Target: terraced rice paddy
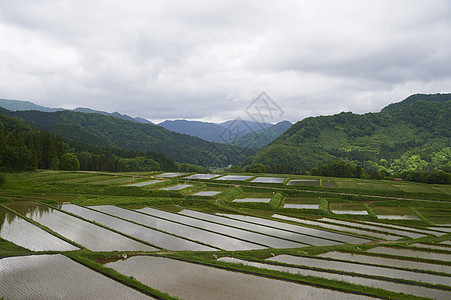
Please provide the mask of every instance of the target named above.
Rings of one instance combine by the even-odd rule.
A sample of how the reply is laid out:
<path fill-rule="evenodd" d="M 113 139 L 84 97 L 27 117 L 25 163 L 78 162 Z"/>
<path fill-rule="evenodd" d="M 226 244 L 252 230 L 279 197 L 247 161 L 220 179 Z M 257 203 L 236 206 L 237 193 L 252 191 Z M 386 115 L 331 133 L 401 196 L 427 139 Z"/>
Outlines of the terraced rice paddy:
<path fill-rule="evenodd" d="M 435 252 L 427 251 L 422 251 L 412 250 L 401 248 L 383 247 L 379 247 L 373 248 L 367 251 L 368 252 L 382 254 L 401 256 L 412 257 L 424 259 L 439 260 L 450 262 L 451 260 L 451 254 L 444 254 Z"/>
<path fill-rule="evenodd" d="M 264 234 L 302 243 L 297 247 L 301 247 L 307 245 L 319 245 L 323 246 L 340 244 L 342 241 L 335 239 L 323 238 L 315 236 L 308 230 L 302 227 L 296 228 L 298 230 L 288 230 L 283 228 L 283 224 L 272 224 L 274 226 L 269 226 L 262 223 L 252 223 L 231 217 L 231 218 L 207 214 L 189 210 L 184 210 L 179 213 L 208 221 L 244 229 L 250 230 Z M 280 225 L 280 227 L 276 226 Z"/>
<path fill-rule="evenodd" d="M 259 183 L 282 183 L 284 182 L 286 178 L 272 177 L 258 177 L 254 179 L 250 182 Z"/>
<path fill-rule="evenodd" d="M 130 184 L 126 186 L 133 186 L 140 187 L 154 184 L 158 182 L 162 182 L 162 180 L 149 180 L 151 181 L 146 181 Z"/>
<path fill-rule="evenodd" d="M 32 251 L 71 251 L 78 250 L 81 249 L 53 235 L 28 221 L 5 209 L 0 207 L 0 237 Z"/>
<path fill-rule="evenodd" d="M 99 211 L 103 212 L 154 228 L 170 233 L 185 237 L 195 241 L 199 241 L 212 246 L 215 247 L 228 250 L 239 250 L 262 249 L 265 247 L 264 246 L 247 241 L 238 239 L 231 236 L 224 235 L 218 232 L 203 227 L 204 224 L 200 222 L 189 222 L 190 220 L 178 219 L 170 215 L 158 214 L 159 210 L 151 211 L 145 209 L 139 210 L 148 213 L 146 214 L 119 208 L 112 206 L 96 206 L 95 209 Z M 202 249 L 205 250 L 212 250 L 210 249 Z"/>
<path fill-rule="evenodd" d="M 165 249 L 174 250 L 208 251 L 214 250 L 216 249 L 210 247 L 159 231 L 132 223 L 114 216 L 105 214 L 101 212 L 102 208 L 108 208 L 109 206 L 90 207 L 91 209 L 69 204 L 67 205 L 63 205 L 62 209 L 80 216 L 86 219 L 103 225 L 136 238 Z M 117 208 L 117 211 L 122 211 L 127 212 L 126 210 Z M 100 211 L 92 210 L 92 209 L 97 209 Z M 158 250 L 157 248 L 153 248 L 153 250 Z"/>
<path fill-rule="evenodd" d="M 291 221 L 303 224 L 316 226 L 324 228 L 329 229 L 356 234 L 361 235 L 368 236 L 384 240 L 397 240 L 402 237 L 383 233 L 370 231 L 371 230 L 364 230 L 356 228 L 352 228 L 344 226 L 336 225 L 318 221 L 312 220 L 302 219 L 290 217 L 278 214 L 274 214 L 273 217 L 279 219 Z"/>
<path fill-rule="evenodd" d="M 353 222 L 340 220 L 327 218 L 322 218 L 321 221 L 325 221 L 328 222 L 347 226 L 354 227 L 362 228 L 370 230 L 379 231 L 392 234 L 401 236 L 405 236 L 413 238 L 418 238 L 426 236 L 423 234 L 415 233 L 408 231 L 401 230 L 395 229 L 390 229 L 374 225 L 365 224 L 357 222 Z"/>
<path fill-rule="evenodd" d="M 285 208 L 303 209 L 319 209 L 319 205 L 317 204 L 286 204 L 282 207 Z"/>
<path fill-rule="evenodd" d="M 220 180 L 237 181 L 244 181 L 253 177 L 254 176 L 245 176 L 231 175 L 227 175 L 219 178 L 214 179 L 216 180 Z"/>
<path fill-rule="evenodd" d="M 451 266 L 447 265 L 414 261 L 405 259 L 381 257 L 367 254 L 363 252 L 360 254 L 353 253 L 332 251 L 322 254 L 317 255 L 320 257 L 329 258 L 337 260 L 348 261 L 356 263 L 358 262 L 363 264 L 384 266 L 403 269 L 407 270 L 408 269 L 428 271 L 451 274 Z"/>
<path fill-rule="evenodd" d="M 301 242 L 297 242 L 293 240 L 283 239 L 276 236 L 264 233 L 260 231 L 250 231 L 250 229 L 242 224 L 242 226 L 233 227 L 225 222 L 215 223 L 211 222 L 206 219 L 196 218 L 183 214 L 177 214 L 154 209 L 147 207 L 137 210 L 146 214 L 178 222 L 182 224 L 204 229 L 215 233 L 249 242 L 253 243 L 260 246 L 277 248 L 293 248 L 306 246 L 306 244 Z M 204 216 L 209 214 L 201 214 Z M 213 242 L 208 243 L 213 245 Z M 252 248 L 256 250 L 256 247 Z M 184 233 L 188 234 L 189 232 Z M 223 247 L 219 247 L 224 249 Z"/>
<path fill-rule="evenodd" d="M 171 295 L 185 299 L 244 299 L 248 298 L 259 299 L 335 299 L 340 296 L 349 299 L 366 299 L 361 295 L 356 295 L 279 280 L 237 272 L 233 272 L 223 269 L 166 258 L 137 256 L 126 260 L 106 264 L 106 266 L 124 274 L 131 276 L 146 284 Z"/>
<path fill-rule="evenodd" d="M 288 231 L 289 232 L 301 234 L 308 236 L 314 237 L 321 240 L 329 240 L 334 241 L 339 243 L 343 243 L 358 244 L 368 242 L 369 240 L 344 234 L 336 233 L 324 230 L 315 229 L 307 227 L 289 224 L 266 219 L 242 215 L 220 214 L 229 218 L 246 222 L 246 226 L 250 226 L 250 224 L 254 224 Z M 190 214 L 196 213 L 191 211 L 190 211 Z M 324 244 L 315 244 L 318 245 L 326 245 Z"/>
<path fill-rule="evenodd" d="M 320 186 L 320 182 L 319 180 L 315 180 L 297 179 L 293 179 L 288 182 L 287 185 L 292 185 L 309 186 Z"/>
<path fill-rule="evenodd" d="M 242 203 L 269 203 L 271 199 L 269 198 L 243 198 L 241 199 L 235 199 L 231 202 Z"/>
<path fill-rule="evenodd" d="M 422 243 L 415 243 L 408 245 L 412 247 L 422 248 L 438 250 L 449 251 L 451 251 L 451 247 L 442 246 L 426 244 Z"/>
<path fill-rule="evenodd" d="M 221 193 L 220 191 L 200 191 L 202 192 L 198 192 L 192 195 L 196 196 L 214 196 Z"/>
<path fill-rule="evenodd" d="M 180 190 L 193 186 L 189 184 L 178 184 L 173 186 L 162 188 L 160 189 L 162 190 Z"/>
<path fill-rule="evenodd" d="M 331 203 L 330 206 L 331 212 L 335 214 L 340 214 L 359 215 L 367 215 L 368 213 L 363 204 L 359 203 Z"/>
<path fill-rule="evenodd" d="M 220 259 L 222 261 L 247 265 L 265 269 L 278 271 L 307 276 L 311 276 L 346 282 L 379 288 L 395 292 L 426 297 L 433 297 L 436 299 L 449 299 L 451 296 L 451 291 L 441 289 L 437 289 L 433 287 L 428 287 L 410 283 L 406 281 L 394 280 L 390 280 L 390 278 L 382 279 L 365 276 L 366 275 L 359 276 L 353 272 L 348 274 L 344 272 L 333 270 L 324 271 L 313 269 L 309 266 L 305 267 L 300 266 L 294 267 L 289 267 L 281 265 L 268 264 L 257 262 L 247 261 L 239 259 L 225 257 Z M 308 265 L 313 264 L 313 262 L 309 262 Z M 344 268 L 344 264 L 340 266 Z"/>
<path fill-rule="evenodd" d="M 188 174 L 186 173 L 182 173 L 178 172 L 180 173 L 165 173 L 156 175 L 156 177 L 167 178 L 171 178 L 178 177 Z"/>
<path fill-rule="evenodd" d="M 206 180 L 216 178 L 222 175 L 216 174 L 194 174 L 183 178 L 186 179 L 202 179 Z"/>
<path fill-rule="evenodd" d="M 157 249 L 136 241 L 109 230 L 54 209 L 38 205 L 36 206 L 45 208 L 38 213 L 27 213 L 26 216 L 27 217 L 76 243 L 94 251 L 152 251 Z"/>
<path fill-rule="evenodd" d="M 149 299 L 149 296 L 141 293 L 88 268 L 81 265 L 62 255 L 30 255 L 32 256 L 9 257 L 0 259 L 0 295 L 8 299 L 122 299 Z"/>

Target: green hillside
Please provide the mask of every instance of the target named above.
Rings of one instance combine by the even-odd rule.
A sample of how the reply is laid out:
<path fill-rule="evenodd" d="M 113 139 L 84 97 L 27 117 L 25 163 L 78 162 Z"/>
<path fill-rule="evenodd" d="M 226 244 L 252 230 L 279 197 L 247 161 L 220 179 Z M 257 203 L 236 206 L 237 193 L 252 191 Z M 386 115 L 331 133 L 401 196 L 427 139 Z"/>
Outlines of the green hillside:
<path fill-rule="evenodd" d="M 244 160 L 246 156 L 243 149 L 235 146 L 213 143 L 194 137 L 173 132 L 152 124 L 142 124 L 99 114 L 89 114 L 70 111 L 61 111 L 50 113 L 34 111 L 22 111 L 12 112 L 0 108 L 0 113 L 17 118 L 36 127 L 61 136 L 66 139 L 73 140 L 95 145 L 112 145 L 120 148 L 146 152 L 153 151 L 163 153 L 178 162 L 196 164 L 206 166 L 224 166 L 230 164 L 236 164 Z"/>
<path fill-rule="evenodd" d="M 348 112 L 330 116 L 311 117 L 298 122 L 270 144 L 254 155 L 248 158 L 246 164 L 252 164 L 261 163 L 274 169 L 279 169 L 288 166 L 299 171 L 304 171 L 334 160 L 347 160 L 363 166 L 367 171 L 378 170 L 386 170 L 390 172 L 397 172 L 411 170 L 421 170 L 428 171 L 436 169 L 451 170 L 451 122 L 449 117 L 451 113 L 451 94 L 443 94 L 439 96 L 434 95 L 408 98 L 404 101 L 387 107 L 380 113 L 371 113 L 359 115 Z"/>
<path fill-rule="evenodd" d="M 289 128 L 293 125 L 288 121 L 282 121 L 270 127 L 265 128 L 254 132 L 251 132 L 242 137 L 236 139 L 228 143 L 230 144 L 242 147 L 254 149 L 260 149 L 267 145 L 282 134 Z"/>

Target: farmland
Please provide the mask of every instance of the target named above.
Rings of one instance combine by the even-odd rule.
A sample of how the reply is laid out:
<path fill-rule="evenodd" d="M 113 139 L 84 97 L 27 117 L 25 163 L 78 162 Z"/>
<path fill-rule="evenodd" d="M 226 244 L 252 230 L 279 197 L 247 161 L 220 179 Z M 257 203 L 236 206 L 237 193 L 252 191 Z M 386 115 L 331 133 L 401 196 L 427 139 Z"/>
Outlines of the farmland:
<path fill-rule="evenodd" d="M 151 298 L 170 299 L 177 297 L 184 299 L 240 298 L 335 299 L 342 296 L 351 298 L 446 299 L 451 298 L 451 202 L 449 186 L 395 181 L 333 178 L 296 175 L 256 174 L 210 174 L 145 172 L 123 173 L 46 171 L 4 174 L 5 182 L 0 188 L 0 265 L 5 272 L 0 272 L 0 298 L 17 299 L 28 297 L 40 299 L 64 297 L 80 298 L 93 297 Z M 20 279 L 23 270 L 31 270 L 28 278 Z M 53 289 L 45 289 L 51 283 Z"/>

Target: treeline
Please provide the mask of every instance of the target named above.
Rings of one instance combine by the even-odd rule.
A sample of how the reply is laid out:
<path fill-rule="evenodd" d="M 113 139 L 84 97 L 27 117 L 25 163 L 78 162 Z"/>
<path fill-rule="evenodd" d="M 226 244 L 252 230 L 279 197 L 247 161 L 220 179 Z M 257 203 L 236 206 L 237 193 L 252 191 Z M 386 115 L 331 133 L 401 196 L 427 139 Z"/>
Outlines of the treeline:
<path fill-rule="evenodd" d="M 84 144 L 64 139 L 57 135 L 51 134 L 42 130 L 36 130 L 27 124 L 8 116 L 0 115 L 0 171 L 17 171 L 43 169 L 64 170 L 117 171 L 160 171 L 158 170 L 189 172 L 207 172 L 206 168 L 191 164 L 174 162 L 163 154 L 155 152 L 142 152 L 111 147 L 101 147 Z"/>

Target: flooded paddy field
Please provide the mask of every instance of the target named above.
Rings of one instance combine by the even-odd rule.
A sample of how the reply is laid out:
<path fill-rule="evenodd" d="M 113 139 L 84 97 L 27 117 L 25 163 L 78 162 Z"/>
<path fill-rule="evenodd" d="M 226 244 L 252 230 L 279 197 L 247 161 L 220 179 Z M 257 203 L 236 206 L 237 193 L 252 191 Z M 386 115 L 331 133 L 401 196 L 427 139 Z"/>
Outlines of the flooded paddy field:
<path fill-rule="evenodd" d="M 221 180 L 238 181 L 243 181 L 251 178 L 254 176 L 247 176 L 231 175 L 227 175 L 222 177 L 214 179 L 215 180 Z"/>
<path fill-rule="evenodd" d="M 302 209 L 319 209 L 319 204 L 292 204 L 288 203 L 283 206 L 283 208 L 287 208 Z"/>
<path fill-rule="evenodd" d="M 286 178 L 282 177 L 283 178 L 277 177 L 258 177 L 254 179 L 250 182 L 259 183 L 282 183 L 284 182 Z"/>
<path fill-rule="evenodd" d="M 380 254 L 384 254 L 400 256 L 419 258 L 423 259 L 438 260 L 449 262 L 451 261 L 451 254 L 446 254 L 428 251 L 413 250 L 401 248 L 396 248 L 386 247 L 380 246 L 366 251 L 368 252 Z"/>
<path fill-rule="evenodd" d="M 330 209 L 332 213 L 337 214 L 362 215 L 368 215 L 368 213 L 363 204 L 359 203 L 330 203 Z"/>
<path fill-rule="evenodd" d="M 199 241 L 222 249 L 231 250 L 240 250 L 263 249 L 264 246 L 234 238 L 230 236 L 226 236 L 215 231 L 204 230 L 209 228 L 201 226 L 204 224 L 187 223 L 189 220 L 185 222 L 179 222 L 175 219 L 168 218 L 154 217 L 154 216 L 112 206 L 94 206 L 93 209 L 135 222 L 141 224 L 165 231 L 166 232 L 174 234 L 188 238 L 192 240 Z M 192 225 L 198 225 L 197 227 L 193 227 Z M 212 250 L 212 248 L 202 250 Z M 187 247 L 185 242 L 185 248 Z"/>
<path fill-rule="evenodd" d="M 62 255 L 59 254 L 55 255 L 37 255 L 13 257 L 9 257 L 0 259 L 0 295 L 8 299 L 123 299 L 149 299 L 150 297 L 96 272 Z"/>
<path fill-rule="evenodd" d="M 175 191 L 184 189 L 193 186 L 189 184 L 176 184 L 178 185 L 168 186 L 170 187 L 161 188 L 161 190 L 173 190 Z"/>
<path fill-rule="evenodd" d="M 296 225 L 260 218 L 249 216 L 239 215 L 223 214 L 219 214 L 229 218 L 244 221 L 253 224 L 261 225 L 273 228 L 281 229 L 296 233 L 308 235 L 315 237 L 320 239 L 327 240 L 337 241 L 341 243 L 359 244 L 363 243 L 371 241 L 370 240 L 358 237 L 317 229 Z"/>
<path fill-rule="evenodd" d="M 223 175 L 220 174 L 194 174 L 183 178 L 186 179 L 202 179 L 206 180 L 216 178 Z"/>
<path fill-rule="evenodd" d="M 279 271 L 307 276 L 311 276 L 346 282 L 354 284 L 369 286 L 395 292 L 425 297 L 432 297 L 436 299 L 449 299 L 451 296 L 451 291 L 413 284 L 406 282 L 400 282 L 399 280 L 381 279 L 373 278 L 366 276 L 360 276 L 357 274 L 343 274 L 342 272 L 332 271 L 326 272 L 309 268 L 297 267 L 289 267 L 281 265 L 268 264 L 264 263 L 249 261 L 227 257 L 221 258 L 219 259 L 222 261 L 247 265 L 265 269 Z"/>
<path fill-rule="evenodd" d="M 176 172 L 172 172 L 170 173 L 166 173 L 155 175 L 155 177 L 168 178 L 180 177 L 181 176 L 188 174 L 186 173 Z"/>
<path fill-rule="evenodd" d="M 320 186 L 320 182 L 319 180 L 315 180 L 299 179 L 291 179 L 287 184 L 287 185 L 291 185 L 308 186 Z"/>
<path fill-rule="evenodd" d="M 220 215 L 213 215 L 190 210 L 184 210 L 179 213 L 189 216 L 216 223 L 249 230 L 257 232 L 298 242 L 304 244 L 297 247 L 305 246 L 307 244 L 312 245 L 323 246 L 340 244 L 342 241 L 333 240 L 322 238 L 305 231 L 304 232 L 302 227 L 297 228 L 297 231 L 291 230 L 285 230 L 281 227 L 277 226 L 267 226 L 263 224 L 252 223 L 232 218 L 224 217 Z M 283 227 L 283 224 L 279 225 Z"/>
<path fill-rule="evenodd" d="M 24 248 L 34 251 L 70 251 L 79 250 L 79 248 L 55 236 L 41 228 L 5 209 L 0 206 L 0 237 Z"/>
<path fill-rule="evenodd" d="M 92 209 L 86 208 L 71 204 L 61 206 L 62 209 L 80 216 L 86 219 L 100 224 L 147 242 L 158 247 L 173 250 L 209 251 L 216 249 L 198 243 L 162 232 L 138 225 L 116 217 L 105 214 L 95 210 L 97 207 L 91 207 Z M 121 211 L 126 211 L 123 209 L 117 208 Z M 157 248 L 153 248 L 153 250 L 158 250 Z"/>
<path fill-rule="evenodd" d="M 409 245 L 410 246 L 420 248 L 432 249 L 439 250 L 447 251 L 451 251 L 451 247 L 448 247 L 444 245 L 442 246 L 438 245 L 434 245 L 421 243 L 414 243 Z"/>
<path fill-rule="evenodd" d="M 344 262 L 335 260 L 319 258 L 306 257 L 287 255 L 280 255 L 268 259 L 268 261 L 280 262 L 293 265 L 297 265 L 315 268 L 335 270 L 339 270 L 345 272 L 364 274 L 375 276 L 379 276 L 421 282 L 429 284 L 451 285 L 451 277 L 425 273 L 402 270 L 386 267 L 374 266 L 351 262 Z"/>
<path fill-rule="evenodd" d="M 351 253 L 347 252 L 341 252 L 334 251 L 316 255 L 321 257 L 353 262 L 358 262 L 367 264 L 376 265 L 399 268 L 406 269 L 411 269 L 428 271 L 451 274 L 451 266 L 447 265 L 438 264 L 432 263 L 428 263 L 402 259 L 398 258 L 390 258 L 377 256 L 366 254 L 363 252 L 360 254 Z"/>
<path fill-rule="evenodd" d="M 126 260 L 105 264 L 109 267 L 128 276 L 132 276 L 145 284 L 174 296 L 186 299 L 297 299 L 335 299 L 340 296 L 349 299 L 366 299 L 361 295 L 356 295 L 279 280 L 273 279 L 202 265 L 166 258 L 146 256 L 137 256 Z"/>
<path fill-rule="evenodd" d="M 192 195 L 196 196 L 214 196 L 221 193 L 221 191 L 200 191 L 202 192 L 198 192 Z"/>
<path fill-rule="evenodd" d="M 272 198 L 241 198 L 239 199 L 235 199 L 231 202 L 240 203 L 269 203 L 271 199 Z"/>
<path fill-rule="evenodd" d="M 42 205 L 36 204 L 36 206 L 41 208 L 38 213 L 28 212 L 24 215 L 27 217 L 74 242 L 87 248 L 94 251 L 152 251 L 157 249 L 133 240 L 107 229 L 54 209 Z"/>
<path fill-rule="evenodd" d="M 353 222 L 340 220 L 327 218 L 321 218 L 320 221 L 326 221 L 332 223 L 348 226 L 353 227 L 361 228 L 383 232 L 384 232 L 396 235 L 405 236 L 413 238 L 417 238 L 424 237 L 426 236 L 423 234 L 415 233 L 408 231 L 393 229 L 384 228 L 380 226 L 364 224 L 363 223 Z"/>
<path fill-rule="evenodd" d="M 329 229 L 345 232 L 368 236 L 380 239 L 387 240 L 397 240 L 401 238 L 400 236 L 396 236 L 377 232 L 373 232 L 368 230 L 363 230 L 355 228 L 346 227 L 346 226 L 335 225 L 323 222 L 318 221 L 295 218 L 282 215 L 278 214 L 274 214 L 273 217 L 276 218 L 295 222 L 308 225 L 312 225 L 324 228 Z"/>
<path fill-rule="evenodd" d="M 447 234 L 443 232 L 442 232 L 424 229 L 422 229 L 411 227 L 396 225 L 391 224 L 374 222 L 370 221 L 359 221 L 362 223 L 380 226 L 382 227 L 386 227 L 415 232 L 423 234 L 438 236 L 441 236 Z"/>
<path fill-rule="evenodd" d="M 162 182 L 165 180 L 149 180 L 151 181 L 146 181 L 130 184 L 126 185 L 129 186 L 134 186 L 139 187 L 146 186 L 154 184 L 158 182 Z"/>
<path fill-rule="evenodd" d="M 224 223 L 216 223 L 193 217 L 181 214 L 177 214 L 158 210 L 147 207 L 137 210 L 143 213 L 178 222 L 182 224 L 204 229 L 220 234 L 233 237 L 267 247 L 280 248 L 293 248 L 307 246 L 307 244 L 277 237 L 278 236 L 264 233 L 259 233 L 260 231 L 255 232 L 245 227 L 233 227 Z"/>

